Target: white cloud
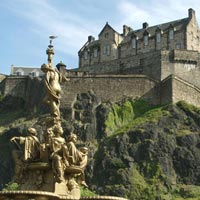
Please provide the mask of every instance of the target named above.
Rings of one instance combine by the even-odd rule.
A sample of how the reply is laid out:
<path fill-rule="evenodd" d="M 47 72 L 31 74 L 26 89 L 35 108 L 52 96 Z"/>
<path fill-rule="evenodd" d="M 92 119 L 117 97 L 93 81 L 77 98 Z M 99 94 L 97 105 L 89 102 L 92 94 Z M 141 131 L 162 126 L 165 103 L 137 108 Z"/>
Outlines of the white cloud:
<path fill-rule="evenodd" d="M 118 26 L 122 26 L 124 24 L 130 26 L 134 29 L 139 29 L 142 27 L 142 23 L 144 22 L 148 22 L 150 26 L 171 21 L 178 19 L 184 18 L 188 16 L 188 8 L 192 8 L 196 10 L 196 13 L 200 8 L 199 0 L 166 0 L 165 1 L 161 0 L 162 1 L 154 0 L 145 0 L 137 2 L 135 1 L 125 0 L 121 0 L 118 6 L 119 15 L 121 16 L 121 21 L 120 21 Z M 198 14 L 198 12 L 197 15 L 198 20 L 199 22 Z"/>
<path fill-rule="evenodd" d="M 29 30 L 33 31 L 33 33 L 38 35 L 42 38 L 46 38 L 50 35 L 56 35 L 59 37 L 56 42 L 58 46 L 57 45 L 57 50 L 62 52 L 68 54 L 74 55 L 81 47 L 87 40 L 87 36 L 91 34 L 96 32 L 96 30 L 100 27 L 96 27 L 92 22 L 86 22 L 84 18 L 83 18 L 77 14 L 74 14 L 73 10 L 66 10 L 66 12 L 60 12 L 59 7 L 55 7 L 49 3 L 51 1 L 41 0 L 17 0 L 11 3 L 9 8 L 19 16 L 29 21 Z"/>

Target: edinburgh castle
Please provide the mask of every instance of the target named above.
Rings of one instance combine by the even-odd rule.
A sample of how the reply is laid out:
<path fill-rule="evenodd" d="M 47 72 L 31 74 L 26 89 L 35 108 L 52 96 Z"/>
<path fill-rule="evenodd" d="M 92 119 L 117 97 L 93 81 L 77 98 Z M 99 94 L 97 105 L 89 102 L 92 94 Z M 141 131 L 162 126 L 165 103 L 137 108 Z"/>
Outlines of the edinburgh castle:
<path fill-rule="evenodd" d="M 115 102 L 127 97 L 144 99 L 153 104 L 160 104 L 173 103 L 180 100 L 184 100 L 197 106 L 200 106 L 200 83 L 199 79 L 200 73 L 200 32 L 195 15 L 195 11 L 189 8 L 188 15 L 186 18 L 173 21 L 154 26 L 149 26 L 147 22 L 143 23 L 141 29 L 136 30 L 125 25 L 121 34 L 116 31 L 107 23 L 99 34 L 97 41 L 93 36 L 89 36 L 88 40 L 78 52 L 79 58 L 79 68 L 72 70 L 66 70 L 66 66 L 60 62 L 57 66 L 60 71 L 70 78 L 69 82 L 63 84 L 64 96 L 61 103 L 61 107 L 66 107 L 70 108 L 79 95 L 83 93 L 92 93 L 97 97 L 99 102 L 110 101 Z M 29 106 L 33 107 L 36 103 L 30 95 L 32 90 L 36 93 L 35 85 L 41 84 L 39 78 L 35 83 L 33 78 L 29 76 L 21 76 L 23 69 L 19 69 L 18 73 L 13 73 L 2 81 L 0 86 L 1 92 L 4 96 L 8 94 L 21 97 L 27 102 L 33 102 Z"/>

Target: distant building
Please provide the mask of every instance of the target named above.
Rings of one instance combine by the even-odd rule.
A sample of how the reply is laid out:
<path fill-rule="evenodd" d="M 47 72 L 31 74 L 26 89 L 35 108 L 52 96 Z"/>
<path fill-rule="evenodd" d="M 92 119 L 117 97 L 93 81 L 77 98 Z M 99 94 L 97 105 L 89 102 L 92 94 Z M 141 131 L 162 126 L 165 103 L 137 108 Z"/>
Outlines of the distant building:
<path fill-rule="evenodd" d="M 23 76 L 38 77 L 43 76 L 44 74 L 41 70 L 40 68 L 36 68 L 35 66 L 35 68 L 23 67 L 16 67 L 12 65 L 11 68 L 11 74 L 9 75 L 18 76 Z"/>

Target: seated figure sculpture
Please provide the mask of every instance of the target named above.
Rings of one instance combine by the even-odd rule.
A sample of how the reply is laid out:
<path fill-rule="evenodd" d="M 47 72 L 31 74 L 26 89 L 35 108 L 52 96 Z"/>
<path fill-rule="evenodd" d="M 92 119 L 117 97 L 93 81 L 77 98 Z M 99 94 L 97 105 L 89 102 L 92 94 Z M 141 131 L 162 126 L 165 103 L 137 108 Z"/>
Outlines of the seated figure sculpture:
<path fill-rule="evenodd" d="M 65 166 L 65 172 L 68 174 L 76 174 L 77 176 L 77 183 L 83 185 L 87 187 L 87 185 L 85 182 L 85 180 L 84 171 L 87 164 L 87 160 L 88 156 L 87 157 L 88 152 L 88 148 L 84 147 L 77 149 L 75 145 L 77 141 L 77 135 L 73 133 L 71 133 L 68 137 L 66 145 L 63 146 L 64 150 L 63 151 L 63 155 Z"/>
<path fill-rule="evenodd" d="M 66 155 L 65 156 L 65 160 L 66 158 L 70 166 L 78 166 L 83 170 L 85 169 L 87 162 L 87 157 L 88 149 L 85 147 L 80 148 L 80 150 L 76 148 L 75 143 L 76 145 L 77 139 L 77 135 L 73 133 L 71 133 L 68 137 L 66 146 L 65 147 L 65 151 Z"/>
<path fill-rule="evenodd" d="M 21 181 L 23 178 L 23 173 L 27 163 L 38 161 L 40 158 L 40 143 L 37 137 L 37 133 L 36 129 L 32 128 L 29 128 L 28 131 L 28 135 L 25 137 L 19 136 L 21 137 L 12 137 L 10 141 L 16 144 L 17 148 L 18 149 L 13 150 L 13 152 L 12 153 L 15 164 L 15 172 L 14 181 L 17 182 L 21 182 Z M 25 146 L 24 147 L 23 149 L 21 145 Z"/>
<path fill-rule="evenodd" d="M 37 137 L 37 132 L 35 128 L 29 128 L 28 131 L 28 135 L 25 137 L 19 136 L 21 137 L 14 137 L 9 140 L 13 142 L 18 146 L 18 150 L 24 152 L 23 161 L 35 161 L 39 160 L 40 156 L 40 143 Z M 22 144 L 24 144 L 24 150 L 22 150 L 20 146 Z"/>
<path fill-rule="evenodd" d="M 77 136 L 74 134 L 70 134 L 66 143 L 65 140 L 62 136 L 63 132 L 63 130 L 60 124 L 56 124 L 52 129 L 53 136 L 51 139 L 51 143 L 49 144 L 51 153 L 50 157 L 52 160 L 52 167 L 54 175 L 55 181 L 59 183 L 64 182 L 72 183 L 75 176 L 77 179 L 77 183 L 74 184 L 81 184 L 85 186 L 87 186 L 85 182 L 84 174 L 84 170 L 86 166 L 87 162 L 87 157 L 88 149 L 85 147 L 80 148 L 80 150 L 76 148 L 75 144 L 77 140 Z"/>

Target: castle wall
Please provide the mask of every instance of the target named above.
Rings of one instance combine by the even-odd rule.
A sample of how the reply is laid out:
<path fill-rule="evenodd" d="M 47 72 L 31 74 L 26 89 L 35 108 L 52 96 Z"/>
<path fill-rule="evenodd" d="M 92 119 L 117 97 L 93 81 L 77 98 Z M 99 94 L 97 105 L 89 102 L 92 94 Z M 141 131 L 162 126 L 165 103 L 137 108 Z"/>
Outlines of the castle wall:
<path fill-rule="evenodd" d="M 61 109 L 71 109 L 72 104 L 76 101 L 79 95 L 80 94 L 89 92 L 98 98 L 98 102 L 110 101 L 115 102 L 122 100 L 125 97 L 129 97 L 136 98 L 140 97 L 152 104 L 156 105 L 169 103 L 176 102 L 180 100 L 184 100 L 197 106 L 200 106 L 200 89 L 192 84 L 191 84 L 176 76 L 171 75 L 169 76 L 161 82 L 158 82 L 143 75 L 84 75 L 80 76 L 71 76 L 70 81 L 66 82 L 62 85 L 63 92 L 61 100 Z M 32 79 L 28 77 L 8 77 L 3 81 L 5 84 L 4 91 L 3 95 L 10 95 L 14 96 L 21 97 L 25 100 L 27 108 L 31 110 L 40 109 L 46 109 L 42 101 L 45 94 L 45 90 L 44 85 L 42 80 L 36 79 Z"/>
<path fill-rule="evenodd" d="M 161 62 L 161 51 L 153 51 L 155 52 L 151 52 L 144 54 L 139 54 L 135 56 L 132 56 L 118 60 L 118 59 L 108 62 L 106 62 L 82 68 L 85 71 L 89 71 L 90 73 L 99 74 L 141 74 L 149 76 L 153 78 L 153 79 L 160 80 L 161 74 L 161 66 L 160 68 Z"/>
<path fill-rule="evenodd" d="M 169 76 L 161 82 L 161 104 L 163 105 L 169 103 L 175 103 L 179 101 L 183 100 L 198 107 L 200 107 L 200 88 L 197 87 L 192 84 L 189 83 L 179 77 L 172 75 Z"/>
<path fill-rule="evenodd" d="M 172 74 L 177 75 L 183 79 L 199 87 L 200 87 L 199 76 L 200 78 L 200 56 L 199 52 L 191 50 L 190 51 L 186 50 L 180 50 L 176 49 L 171 51 L 165 50 L 160 50 L 143 54 L 138 54 L 134 56 L 133 55 L 128 57 L 114 60 L 113 61 L 96 64 L 82 68 L 82 70 L 97 74 L 141 74 L 146 75 L 154 79 L 159 80 L 164 80 L 168 76 Z"/>
<path fill-rule="evenodd" d="M 164 105 L 170 103 L 174 102 L 173 101 L 172 96 L 172 76 L 168 76 L 167 78 L 162 81 L 160 87 L 161 85 L 161 104 Z"/>
<path fill-rule="evenodd" d="M 38 106 L 43 107 L 42 99 L 44 98 L 45 92 L 43 82 L 41 79 L 37 78 L 31 78 L 27 76 L 8 76 L 4 81 L 4 87 L 3 94 L 4 96 L 9 95 L 17 97 L 19 97 L 25 100 L 26 104 L 26 108 L 32 110 L 37 109 Z"/>
<path fill-rule="evenodd" d="M 69 81 L 65 83 L 62 87 L 64 95 L 62 97 L 61 103 L 61 107 L 67 107 L 71 106 L 72 102 L 76 100 L 77 95 L 82 93 L 86 93 L 89 91 L 94 92 L 95 96 L 97 96 L 101 102 L 110 100 L 114 102 L 119 101 L 124 97 L 131 97 L 135 98 L 137 97 L 141 97 L 146 100 L 153 104 L 159 104 L 160 99 L 159 96 L 160 92 L 156 82 L 152 80 L 145 76 L 129 75 L 100 75 L 96 76 L 76 77 L 71 77 Z"/>
<path fill-rule="evenodd" d="M 172 81 L 172 100 L 173 102 L 177 102 L 181 100 L 183 100 L 196 106 L 200 107 L 200 88 L 197 87 L 187 82 L 180 78 L 175 76 Z"/>
<path fill-rule="evenodd" d="M 198 87 L 200 87 L 200 83 L 199 79 L 200 75 L 200 66 L 199 53 L 196 51 L 178 50 L 174 50 L 172 51 L 162 51 L 161 54 L 162 54 L 161 58 L 161 80 L 165 79 L 168 76 L 172 74 L 176 75 L 185 80 L 197 86 Z"/>
<path fill-rule="evenodd" d="M 5 84 L 4 93 L 2 94 L 6 95 L 4 96 L 9 95 L 21 97 L 25 99 L 26 97 L 27 86 L 28 84 L 29 78 L 27 77 L 22 76 L 14 77 L 11 76 L 6 79 L 5 80 Z"/>

